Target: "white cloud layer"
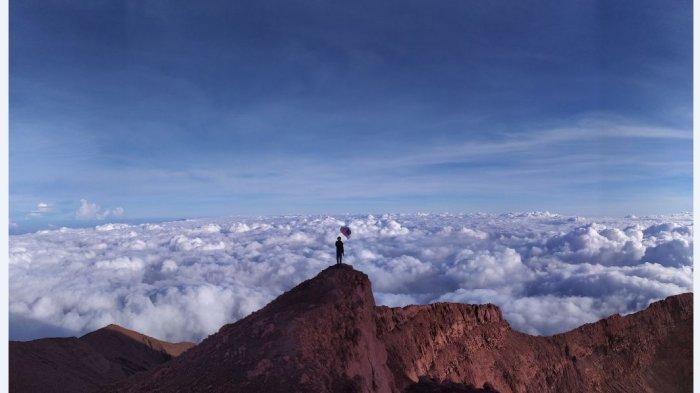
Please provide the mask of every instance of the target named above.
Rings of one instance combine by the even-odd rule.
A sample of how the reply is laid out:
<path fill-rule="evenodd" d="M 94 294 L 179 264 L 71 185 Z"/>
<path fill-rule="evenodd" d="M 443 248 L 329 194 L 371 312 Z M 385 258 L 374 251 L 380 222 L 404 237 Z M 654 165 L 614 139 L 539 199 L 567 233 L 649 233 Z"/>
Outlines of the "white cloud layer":
<path fill-rule="evenodd" d="M 630 313 L 643 308 L 652 301 L 692 290 L 692 215 L 588 219 L 546 213 L 449 215 L 451 214 L 271 217 L 267 218 L 194 220 L 142 225 L 108 224 L 86 229 L 60 229 L 10 237 L 10 313 L 11 337 L 20 340 L 49 334 L 84 333 L 114 322 L 166 340 L 199 340 L 216 331 L 222 325 L 248 315 L 298 283 L 334 262 L 334 241 L 340 225 L 350 225 L 354 234 L 346 243 L 346 261 L 370 276 L 378 303 L 392 306 L 443 301 L 498 304 L 513 327 L 529 333 L 546 334 L 561 332 L 615 313 Z M 99 217 L 100 207 L 82 200 L 84 214 Z"/>

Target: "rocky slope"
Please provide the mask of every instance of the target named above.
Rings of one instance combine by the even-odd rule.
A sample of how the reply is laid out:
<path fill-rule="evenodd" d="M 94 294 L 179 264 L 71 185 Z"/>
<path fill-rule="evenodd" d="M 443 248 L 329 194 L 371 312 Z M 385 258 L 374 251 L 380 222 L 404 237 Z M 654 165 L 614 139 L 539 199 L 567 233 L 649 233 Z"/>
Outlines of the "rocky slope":
<path fill-rule="evenodd" d="M 368 277 L 344 265 L 326 269 L 315 278 L 304 282 L 275 300 L 262 309 L 233 324 L 227 325 L 179 358 L 147 375 L 114 387 L 111 391 L 128 392 L 341 392 L 395 392 L 392 374 L 387 366 L 387 352 L 376 335 L 375 306 Z"/>
<path fill-rule="evenodd" d="M 344 265 L 331 267 L 279 297 L 264 308 L 233 324 L 229 324 L 181 356 L 150 371 L 138 374 L 103 390 L 117 392 L 475 392 L 637 392 L 641 391 L 688 392 L 692 390 L 692 294 L 674 296 L 653 304 L 646 310 L 624 317 L 616 315 L 563 334 L 547 337 L 531 336 L 512 330 L 494 305 L 437 304 L 399 308 L 376 307 L 367 276 Z"/>
<path fill-rule="evenodd" d="M 646 310 L 624 317 L 615 315 L 592 324 L 585 325 L 569 332 L 549 337 L 531 336 L 512 330 L 494 305 L 438 304 L 400 308 L 377 307 L 378 337 L 385 343 L 388 354 L 388 366 L 392 370 L 397 388 L 401 391 L 421 377 L 467 383 L 478 386 L 487 383 L 500 392 L 592 392 L 629 391 L 688 392 L 692 390 L 692 294 L 684 294 L 654 303 Z"/>
<path fill-rule="evenodd" d="M 194 343 L 167 343 L 115 325 L 111 325 L 78 338 L 49 338 L 23 342 L 10 341 L 9 346 L 10 391 L 14 393 L 33 392 L 86 392 L 94 390 L 142 371 L 148 370 L 169 360 L 192 347 Z"/>

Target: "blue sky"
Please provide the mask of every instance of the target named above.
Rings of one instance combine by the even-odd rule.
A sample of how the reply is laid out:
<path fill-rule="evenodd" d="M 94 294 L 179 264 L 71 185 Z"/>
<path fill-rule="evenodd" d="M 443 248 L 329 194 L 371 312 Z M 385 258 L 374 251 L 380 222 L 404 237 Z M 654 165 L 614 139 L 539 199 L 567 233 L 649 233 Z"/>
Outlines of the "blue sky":
<path fill-rule="evenodd" d="M 679 212 L 692 209 L 692 3 L 656 1 L 517 2 L 507 1 L 285 2 L 21 1 L 10 1 L 10 218 L 17 228 L 95 220 L 304 213 L 545 210 L 577 214 L 642 214 Z"/>

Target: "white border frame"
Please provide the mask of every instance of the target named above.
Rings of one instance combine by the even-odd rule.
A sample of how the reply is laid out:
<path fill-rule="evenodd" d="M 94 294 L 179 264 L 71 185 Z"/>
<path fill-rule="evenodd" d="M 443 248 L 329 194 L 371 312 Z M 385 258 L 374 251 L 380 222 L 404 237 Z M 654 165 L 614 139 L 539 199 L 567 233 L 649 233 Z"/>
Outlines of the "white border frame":
<path fill-rule="evenodd" d="M 9 240 L 9 0 L 0 0 L 0 229 L 0 300 L 0 339 L 0 390 L 9 392 L 9 359 L 8 355 L 9 339 Z"/>

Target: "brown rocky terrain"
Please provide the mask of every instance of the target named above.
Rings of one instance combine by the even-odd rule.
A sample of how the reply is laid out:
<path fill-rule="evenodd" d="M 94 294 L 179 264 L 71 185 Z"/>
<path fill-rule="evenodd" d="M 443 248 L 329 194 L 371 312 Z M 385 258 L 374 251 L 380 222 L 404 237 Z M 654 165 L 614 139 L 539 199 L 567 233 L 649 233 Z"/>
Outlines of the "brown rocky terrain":
<path fill-rule="evenodd" d="M 10 373 L 10 391 L 14 393 L 31 392 L 89 392 L 139 372 L 147 370 L 165 362 L 191 348 L 195 344 L 186 342 L 174 344 L 158 340 L 116 325 L 111 325 L 77 338 L 49 338 L 23 342 L 11 341 L 9 345 Z"/>
<path fill-rule="evenodd" d="M 111 391 L 130 392 L 354 392 L 395 392 L 392 373 L 387 366 L 387 351 L 376 335 L 375 306 L 370 283 L 366 275 L 345 266 L 327 268 L 315 278 L 304 282 L 275 300 L 262 309 L 233 324 L 226 325 L 185 354 L 152 372 L 114 387 Z"/>
<path fill-rule="evenodd" d="M 533 336 L 514 331 L 502 317 L 499 309 L 492 305 L 437 304 L 399 308 L 377 307 L 378 337 L 385 343 L 388 354 L 388 365 L 394 374 L 395 382 L 400 391 L 421 377 L 467 383 L 477 386 L 487 383 L 500 392 L 625 392 L 629 391 L 688 392 L 692 391 L 692 294 L 682 294 L 654 303 L 646 310 L 624 317 L 614 315 L 592 324 L 584 325 L 569 332 L 549 337 Z"/>
<path fill-rule="evenodd" d="M 79 338 L 37 340 L 25 343 L 11 343 L 11 380 L 13 392 L 73 391 L 138 392 L 403 392 L 409 393 L 506 392 L 690 392 L 692 388 L 692 293 L 674 296 L 652 304 L 645 310 L 626 316 L 615 315 L 562 334 L 547 337 L 529 335 L 512 330 L 497 306 L 444 303 L 398 308 L 376 307 L 367 275 L 344 265 L 330 267 L 279 297 L 262 309 L 235 323 L 226 325 L 198 345 L 175 357 L 192 344 L 168 344 L 113 325 Z M 63 390 L 45 389 L 47 381 L 67 388 Z"/>
<path fill-rule="evenodd" d="M 118 392 L 522 392 L 690 392 L 692 388 L 692 294 L 673 296 L 653 304 L 645 310 L 624 317 L 616 315 L 562 334 L 549 337 L 533 336 L 513 331 L 495 305 L 437 304 L 399 308 L 376 307 L 368 276 L 345 265 L 331 267 L 284 294 L 262 309 L 235 323 L 227 325 L 181 356 L 150 371 L 138 374 L 104 390 Z"/>

